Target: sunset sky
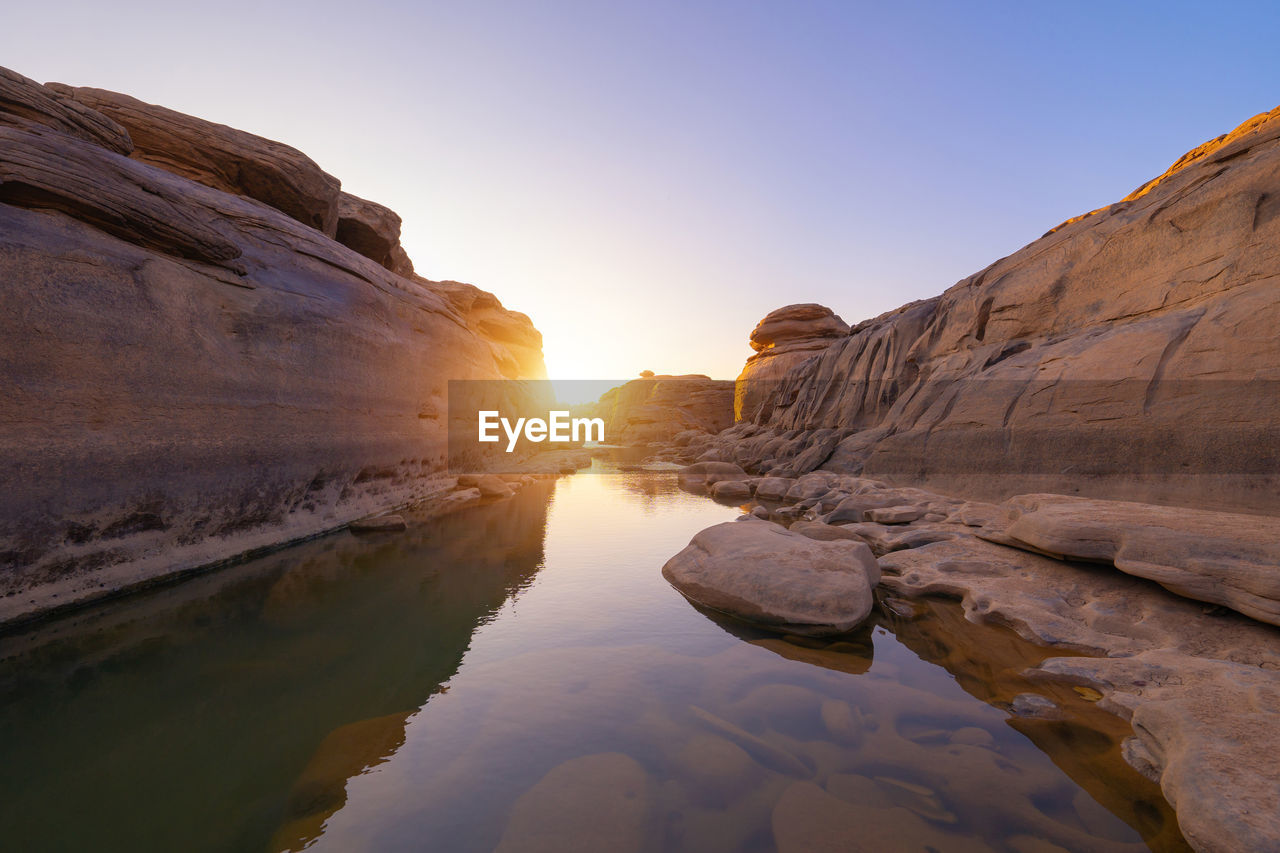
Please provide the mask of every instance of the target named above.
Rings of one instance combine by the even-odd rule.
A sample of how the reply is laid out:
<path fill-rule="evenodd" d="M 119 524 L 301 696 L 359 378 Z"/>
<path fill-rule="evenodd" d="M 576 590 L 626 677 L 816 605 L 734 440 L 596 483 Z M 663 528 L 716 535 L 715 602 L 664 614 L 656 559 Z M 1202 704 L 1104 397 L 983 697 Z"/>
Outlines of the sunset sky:
<path fill-rule="evenodd" d="M 850 323 L 940 291 L 1072 216 L 1116 200 L 1165 168 L 1184 151 L 1280 103 L 1280 53 L 1274 45 L 1279 17 L 1271 4 L 1071 3 L 637 2 L 222 3 L 192 11 L 173 3 L 93 2 L 8 7 L 0 37 L 0 63 L 38 80 L 105 87 L 286 142 L 306 152 L 354 193 L 390 206 L 405 219 L 403 241 L 421 275 L 473 282 L 530 315 L 542 333 L 552 378 L 628 378 L 645 369 L 733 378 L 749 353 L 747 333 L 768 310 L 793 302 L 826 303 Z"/>

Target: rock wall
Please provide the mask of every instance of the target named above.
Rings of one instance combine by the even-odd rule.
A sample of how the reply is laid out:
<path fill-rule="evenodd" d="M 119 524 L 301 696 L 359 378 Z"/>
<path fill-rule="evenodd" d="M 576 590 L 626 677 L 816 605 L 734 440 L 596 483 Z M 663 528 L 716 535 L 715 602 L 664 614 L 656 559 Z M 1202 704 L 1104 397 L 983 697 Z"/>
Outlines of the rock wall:
<path fill-rule="evenodd" d="M 603 394 L 598 402 L 574 414 L 604 418 L 606 443 L 636 446 L 669 441 L 682 432 L 718 433 L 733 424 L 734 383 L 726 380 L 713 380 L 704 375 L 656 375 L 632 380 Z"/>
<path fill-rule="evenodd" d="M 0 306 L 0 366 L 7 383 L 0 411 L 0 621 L 20 619 L 333 528 L 353 518 L 439 489 L 447 452 L 448 380 L 543 377 L 540 336 L 525 315 L 507 311 L 495 297 L 470 286 L 404 277 L 332 239 L 346 209 L 337 182 L 292 148 L 108 93 L 40 84 L 0 70 Z"/>
<path fill-rule="evenodd" d="M 849 335 L 849 326 L 825 306 L 808 303 L 785 306 L 767 314 L 750 334 L 749 341 L 754 353 L 747 361 L 736 383 L 734 405 L 735 420 L 767 421 L 771 414 L 772 396 L 767 392 L 770 386 L 788 375 L 791 371 L 828 346 L 832 341 Z"/>
<path fill-rule="evenodd" d="M 1266 512 L 1280 511 L 1280 338 L 1280 107 L 1199 148 L 1123 201 L 1069 222 L 937 296 L 860 324 L 772 382 L 748 367 L 739 381 L 738 396 L 762 401 L 731 434 L 720 456 L 751 466 L 801 473 L 816 467 L 923 483 L 957 493 L 993 498 L 1029 491 L 1052 491 L 1177 504 L 1200 503 Z"/>

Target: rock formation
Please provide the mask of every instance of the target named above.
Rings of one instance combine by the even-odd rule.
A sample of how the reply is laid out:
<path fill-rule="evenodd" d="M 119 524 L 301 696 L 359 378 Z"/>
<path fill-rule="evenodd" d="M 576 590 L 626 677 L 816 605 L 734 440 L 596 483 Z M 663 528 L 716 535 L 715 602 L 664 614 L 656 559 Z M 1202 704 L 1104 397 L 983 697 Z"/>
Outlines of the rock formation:
<path fill-rule="evenodd" d="M 605 419 L 605 437 L 609 443 L 628 445 L 643 445 L 673 440 L 678 434 L 688 432 L 717 433 L 732 425 L 734 382 L 711 379 L 704 375 L 656 375 L 651 374 L 609 390 L 594 404 L 583 409 L 584 413 Z"/>
<path fill-rule="evenodd" d="M 132 158 L 215 189 L 252 198 L 332 237 L 338 224 L 339 180 L 328 174 L 303 153 L 287 145 L 106 90 L 51 83 L 44 87 L 67 101 L 78 103 L 126 128 L 133 143 Z"/>
<path fill-rule="evenodd" d="M 0 506 L 0 621 L 24 617 L 316 533 L 444 488 L 449 380 L 542 377 L 541 338 L 527 318 L 475 287 L 403 277 L 332 238 L 343 219 L 370 221 L 390 247 L 394 214 L 378 223 L 342 199 L 337 180 L 288 146 L 101 90 L 41 85 L 8 71 L 0 72 L 0 270 L 9 284 L 0 296 L 0 367 L 9 384 L 0 405 L 0 467 L 6 487 Z"/>
<path fill-rule="evenodd" d="M 769 413 L 763 409 L 770 400 L 767 389 L 817 352 L 824 350 L 833 340 L 845 337 L 849 332 L 848 325 L 825 306 L 810 303 L 785 306 L 767 314 L 750 334 L 749 342 L 755 354 L 749 358 L 736 383 L 734 410 L 736 420 L 767 420 Z"/>
<path fill-rule="evenodd" d="M 840 603 L 795 568 L 814 570 L 821 560 L 801 543 L 859 545 L 878 557 L 880 607 L 889 618 L 914 618 L 910 600 L 936 596 L 961 599 L 967 622 L 1007 626 L 1028 639 L 1071 655 L 1049 658 L 1025 674 L 1033 683 L 1087 689 L 1102 708 L 1133 722 L 1133 733 L 1124 744 L 1124 760 L 1158 784 L 1177 812 L 1180 829 L 1197 850 L 1269 849 L 1280 836 L 1280 818 L 1268 805 L 1276 788 L 1280 727 L 1280 635 L 1273 626 L 1169 592 L 1146 579 L 1152 577 L 1178 593 L 1209 589 L 1244 613 L 1275 606 L 1257 590 L 1274 589 L 1276 536 L 1272 520 L 1253 516 L 1212 513 L 1041 495 L 1019 496 L 1002 507 L 820 470 L 797 479 L 753 478 L 735 481 L 728 463 L 705 462 L 682 471 L 682 485 L 696 492 L 739 481 L 755 488 L 769 484 L 767 515 L 779 522 L 732 522 L 705 529 L 664 568 L 664 575 L 692 600 L 757 624 L 769 624 L 758 616 L 811 600 L 816 608 Z M 1015 716 L 1050 719 L 1058 712 L 1045 697 L 1027 693 L 1003 707 Z M 1136 576 L 1034 553 L 1041 550 L 1115 565 Z M 884 507 L 902 509 L 884 524 L 873 520 Z M 861 564 L 849 553 L 835 560 L 854 572 Z M 943 631 L 942 644 L 952 644 L 951 632 Z"/>
<path fill-rule="evenodd" d="M 792 305 L 768 316 L 752 334 L 753 356 L 737 383 L 738 423 L 724 432 L 662 449 L 658 457 L 696 462 L 679 475 L 682 488 L 744 500 L 752 521 L 710 528 L 694 537 L 737 535 L 743 550 L 709 579 L 726 596 L 738 587 L 765 589 L 757 574 L 789 558 L 751 547 L 771 527 L 804 541 L 865 543 L 883 571 L 880 603 L 890 618 L 913 619 L 913 597 L 960 597 L 968 621 L 1007 626 L 1040 643 L 1088 655 L 1052 658 L 1027 672 L 1037 682 L 1071 686 L 1134 726 L 1122 752 L 1126 762 L 1160 785 L 1188 842 L 1200 850 L 1270 849 L 1280 838 L 1280 821 L 1270 804 L 1279 788 L 1280 634 L 1280 527 L 1273 515 L 1280 511 L 1280 221 L 1280 107 L 1193 151 L 1119 203 L 1074 219 L 934 298 L 906 305 L 828 339 L 813 334 L 787 364 L 770 356 L 769 344 L 805 328 Z M 797 786 L 775 811 L 775 833 L 799 849 L 815 843 L 811 817 L 831 804 Z M 1011 697 L 1003 707 L 1015 718 L 1053 720 L 1055 703 L 1033 693 Z M 751 607 L 761 613 L 818 589 L 767 589 Z M 810 322 L 823 316 L 816 306 L 804 306 Z M 812 561 L 798 546 L 789 559 Z M 974 499 L 1008 498 L 1002 507 Z"/>
<path fill-rule="evenodd" d="M 400 244 L 401 220 L 397 213 L 381 205 L 344 192 L 339 194 L 335 238 L 340 243 L 371 259 L 400 276 L 413 276 L 413 264 Z"/>
<path fill-rule="evenodd" d="M 752 622 L 782 629 L 793 634 L 819 636 L 850 631 L 868 617 L 873 605 L 871 590 L 880 580 L 880 570 L 869 548 L 861 541 L 837 540 L 820 541 L 791 532 L 778 525 L 753 519 L 719 524 L 697 534 L 686 548 L 669 560 L 663 569 L 663 576 L 691 600 L 703 606 Z"/>
<path fill-rule="evenodd" d="M 1230 608 L 1258 620 L 1280 626 L 1280 518 L 1257 516 L 1052 495 L 1025 495 L 1006 502 L 1006 513 L 996 530 L 985 535 L 991 540 L 1061 558 L 1106 563 L 1130 574 L 1152 580 L 1180 595 Z"/>
<path fill-rule="evenodd" d="M 783 371 L 765 373 L 767 347 L 751 359 L 739 380 L 738 399 L 762 403 L 738 406 L 742 423 L 730 438 L 732 462 L 799 473 L 821 466 L 998 498 L 1029 491 L 1086 493 L 1097 497 L 1279 511 L 1280 347 L 1274 333 L 1280 318 L 1280 110 L 1253 118 L 1234 132 L 1203 146 L 1125 200 L 1066 224 L 937 296 L 857 325 L 848 336 L 815 343 Z"/>

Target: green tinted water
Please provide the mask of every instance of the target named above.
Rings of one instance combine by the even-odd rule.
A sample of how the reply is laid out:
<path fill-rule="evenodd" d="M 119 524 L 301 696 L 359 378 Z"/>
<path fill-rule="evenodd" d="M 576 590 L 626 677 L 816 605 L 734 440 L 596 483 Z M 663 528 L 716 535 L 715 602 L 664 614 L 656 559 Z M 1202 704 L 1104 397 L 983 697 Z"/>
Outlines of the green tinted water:
<path fill-rule="evenodd" d="M 831 644 L 798 644 L 704 616 L 663 582 L 659 567 L 701 528 L 736 517 L 738 510 L 677 491 L 673 475 L 618 473 L 599 464 L 590 472 L 529 487 L 514 499 L 411 525 L 408 534 L 330 536 L 181 585 L 110 604 L 0 640 L 0 848 L 25 851 L 260 851 L 303 848 L 338 851 L 645 850 L 1108 850 L 1183 849 L 1172 816 L 1153 786 L 1122 765 L 1117 745 L 1125 727 L 1065 687 L 1029 686 L 1017 673 L 1045 655 L 1007 632 L 966 623 L 955 605 L 932 605 L 920 620 L 878 626 Z M 1016 720 L 1004 709 L 1012 695 L 1031 688 L 1064 706 L 1065 721 Z"/>

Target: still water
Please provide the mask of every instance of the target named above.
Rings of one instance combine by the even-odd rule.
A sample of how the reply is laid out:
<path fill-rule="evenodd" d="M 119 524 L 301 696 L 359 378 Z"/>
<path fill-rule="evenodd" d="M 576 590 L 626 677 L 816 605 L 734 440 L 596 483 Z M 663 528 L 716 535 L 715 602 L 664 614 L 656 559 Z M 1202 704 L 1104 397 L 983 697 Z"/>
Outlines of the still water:
<path fill-rule="evenodd" d="M 832 643 L 791 641 L 716 619 L 692 607 L 663 581 L 659 568 L 700 529 L 736 517 L 741 510 L 680 492 L 671 474 L 623 473 L 598 461 L 590 471 L 528 487 L 514 499 L 412 524 L 407 534 L 333 535 L 187 583 L 100 607 L 0 640 L 0 849 L 19 851 L 561 851 L 930 851 L 1185 850 L 1159 790 L 1124 765 L 1117 746 L 1127 727 L 1066 685 L 1032 684 L 1020 674 L 1047 654 L 1000 628 L 971 625 L 953 603 L 930 603 L 917 619 L 885 621 Z M 1061 720 L 1023 719 L 1006 709 L 1024 691 L 1048 696 L 1062 708 Z"/>

